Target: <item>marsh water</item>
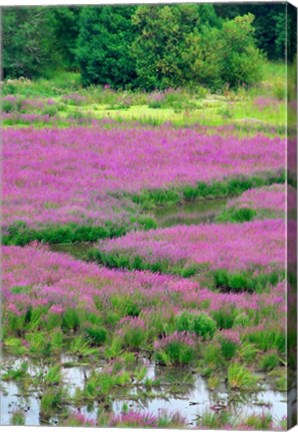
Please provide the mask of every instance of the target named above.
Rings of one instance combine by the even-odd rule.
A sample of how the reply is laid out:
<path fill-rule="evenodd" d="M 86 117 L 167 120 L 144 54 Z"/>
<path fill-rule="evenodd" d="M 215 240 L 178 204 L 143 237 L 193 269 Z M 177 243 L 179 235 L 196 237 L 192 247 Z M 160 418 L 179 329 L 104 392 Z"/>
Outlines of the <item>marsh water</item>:
<path fill-rule="evenodd" d="M 182 224 L 184 225 L 188 225 L 214 222 L 215 218 L 221 211 L 227 203 L 227 199 L 211 199 L 209 200 L 203 200 L 187 202 L 182 205 L 176 205 L 158 208 L 154 211 L 154 215 L 160 228 L 169 227 Z"/>
<path fill-rule="evenodd" d="M 129 393 L 124 398 L 118 397 L 116 392 L 110 394 L 110 404 L 104 408 L 108 413 L 121 414 L 124 403 L 131 409 L 142 409 L 157 416 L 162 410 L 169 413 L 178 412 L 186 418 L 190 427 L 194 427 L 202 414 L 208 410 L 214 410 L 218 403 L 241 416 L 270 413 L 277 424 L 287 413 L 286 393 L 273 391 L 262 375 L 259 376 L 259 391 L 249 393 L 245 392 L 228 391 L 224 377 L 216 391 L 209 390 L 206 379 L 198 374 L 193 374 L 182 368 L 166 367 L 159 367 L 155 363 L 145 360 L 147 368 L 147 373 L 145 377 L 152 380 L 159 379 L 161 384 L 150 391 L 150 396 L 146 396 L 146 388 L 141 386 L 132 387 Z M 9 425 L 12 412 L 19 407 L 24 412 L 26 425 L 35 425 L 46 424 L 40 417 L 40 404 L 41 390 L 28 388 L 20 383 L 10 381 L 1 383 L 1 425 Z M 101 372 L 103 365 L 95 366 L 80 364 L 74 356 L 62 355 L 60 359 L 62 366 L 62 381 L 70 397 L 69 409 L 77 412 L 78 406 L 72 405 L 71 398 L 75 395 L 76 388 L 83 389 L 86 381 L 93 370 Z M 47 372 L 47 366 L 42 361 L 33 363 L 28 361 L 29 366 L 28 373 L 33 377 Z M 79 407 L 81 413 L 86 415 L 90 420 L 97 419 L 99 404 L 95 402 L 90 405 Z M 25 359 L 15 359 L 7 355 L 3 360 L 2 365 L 3 371 L 10 368 L 17 368 Z M 47 419 L 47 424 L 59 424 L 59 415 Z"/>
<path fill-rule="evenodd" d="M 207 380 L 196 372 L 191 372 L 182 368 L 162 367 L 146 360 L 147 373 L 146 377 L 153 380 L 160 379 L 161 385 L 157 387 L 153 387 L 149 393 L 145 387 L 139 386 L 132 387 L 124 399 L 115 392 L 110 396 L 110 406 L 104 408 L 113 414 L 121 414 L 124 403 L 131 409 L 141 409 L 156 415 L 165 410 L 169 413 L 178 412 L 186 418 L 190 428 L 195 426 L 197 421 L 204 412 L 214 410 L 218 404 L 226 407 L 239 415 L 244 415 L 270 413 L 277 425 L 287 413 L 286 393 L 274 391 L 263 375 L 259 375 L 258 391 L 252 392 L 237 392 L 228 390 L 224 375 L 216 391 L 208 389 Z M 19 408 L 24 412 L 26 425 L 36 425 L 45 424 L 40 415 L 40 401 L 42 392 L 40 388 L 32 388 L 24 386 L 22 382 L 12 381 L 1 381 L 0 385 L 1 411 L 0 425 L 10 424 L 12 414 L 15 409 Z M 157 209 L 154 214 L 159 227 L 168 227 L 181 224 L 187 225 L 213 222 L 228 201 L 224 199 L 192 202 L 181 206 L 174 206 Z M 77 358 L 64 354 L 59 360 L 62 366 L 62 381 L 70 396 L 68 408 L 77 412 L 77 407 L 70 402 L 77 388 L 83 389 L 86 382 L 92 370 L 100 371 L 104 364 L 96 366 L 89 364 L 87 360 L 85 364 L 79 363 Z M 36 362 L 28 359 L 19 359 L 3 354 L 2 363 L 2 371 L 18 367 L 22 362 L 27 361 L 29 366 L 28 372 L 33 377 L 47 372 L 46 359 L 40 359 Z M 69 253 L 76 258 L 85 259 L 89 249 L 96 245 L 88 243 L 78 244 L 59 244 L 50 246 L 53 251 Z M 95 402 L 88 406 L 80 406 L 80 412 L 90 419 L 96 419 L 99 407 L 99 403 Z M 47 420 L 47 424 L 59 424 L 61 419 L 57 416 Z"/>
<path fill-rule="evenodd" d="M 226 199 L 211 199 L 207 200 L 203 200 L 187 202 L 182 205 L 175 205 L 157 208 L 152 213 L 158 225 L 158 227 L 163 228 L 174 226 L 182 224 L 187 225 L 206 223 L 212 223 L 225 206 L 228 200 Z M 55 244 L 51 245 L 52 251 L 68 253 L 79 259 L 85 259 L 89 249 L 96 246 L 96 244 L 86 243 L 76 243 L 72 244 Z"/>

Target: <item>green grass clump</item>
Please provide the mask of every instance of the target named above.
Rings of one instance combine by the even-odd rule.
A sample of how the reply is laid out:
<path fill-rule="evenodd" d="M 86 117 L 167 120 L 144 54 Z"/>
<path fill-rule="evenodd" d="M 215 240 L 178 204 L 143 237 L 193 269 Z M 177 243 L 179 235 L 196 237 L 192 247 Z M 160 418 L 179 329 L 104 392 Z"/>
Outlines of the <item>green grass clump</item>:
<path fill-rule="evenodd" d="M 233 273 L 225 269 L 218 269 L 213 272 L 214 282 L 215 287 L 220 289 L 222 291 L 243 292 L 246 291 L 250 293 L 256 292 L 259 293 L 264 291 L 267 287 L 272 285 L 275 286 L 280 280 L 283 276 L 277 271 L 272 271 L 269 273 L 262 273 L 255 275 L 254 271 L 250 270 L 234 272 Z"/>
<path fill-rule="evenodd" d="M 28 368 L 28 364 L 25 362 L 23 362 L 20 366 L 20 367 L 15 369 L 11 369 L 5 373 L 3 373 L 1 377 L 3 381 L 20 381 L 28 377 L 29 377 Z"/>
<path fill-rule="evenodd" d="M 49 386 L 57 385 L 60 383 L 62 375 L 61 374 L 61 366 L 60 364 L 56 364 L 50 368 L 44 377 L 44 383 Z"/>
<path fill-rule="evenodd" d="M 250 428 L 257 430 L 272 430 L 272 425 L 273 419 L 271 414 L 269 413 L 264 413 L 260 415 L 252 415 L 245 419 L 244 424 Z"/>
<path fill-rule="evenodd" d="M 140 205 L 145 210 L 149 210 L 156 207 L 172 205 L 186 201 L 190 201 L 198 199 L 214 198 L 223 198 L 233 196 L 237 196 L 250 189 L 268 185 L 275 183 L 285 183 L 285 172 L 281 172 L 275 174 L 269 173 L 265 176 L 258 176 L 248 177 L 240 176 L 233 178 L 228 178 L 221 181 L 214 181 L 210 183 L 199 182 L 194 185 L 187 185 L 171 189 L 162 189 L 144 190 L 137 194 L 132 195 L 132 201 Z M 245 215 L 240 213 L 237 217 L 245 217 Z"/>
<path fill-rule="evenodd" d="M 93 326 L 94 327 L 88 327 L 85 329 L 85 333 L 88 339 L 90 339 L 92 345 L 98 346 L 103 344 L 107 339 L 107 331 L 105 328 L 101 327 L 97 327 Z"/>
<path fill-rule="evenodd" d="M 197 336 L 201 336 L 204 339 L 211 339 L 214 335 L 217 328 L 216 322 L 214 320 L 204 313 L 200 313 L 199 315 L 195 315 L 188 312 L 184 312 L 176 317 L 176 330 L 181 331 L 194 332 Z"/>
<path fill-rule="evenodd" d="M 251 221 L 256 217 L 257 213 L 258 212 L 254 209 L 248 208 L 239 208 L 232 207 L 225 209 L 216 219 L 217 222 L 226 222 L 241 223 Z"/>
<path fill-rule="evenodd" d="M 41 418 L 48 419 L 53 415 L 57 415 L 59 412 L 63 411 L 64 402 L 66 399 L 66 395 L 64 390 L 60 386 L 55 388 L 50 388 L 45 390 L 40 401 L 40 414 Z"/>
<path fill-rule="evenodd" d="M 234 363 L 229 366 L 228 371 L 228 383 L 231 388 L 231 389 L 246 390 L 251 390 L 255 388 L 256 384 L 256 377 L 253 376 L 250 371 L 240 364 L 238 363 Z"/>
<path fill-rule="evenodd" d="M 128 348 L 133 349 L 133 350 L 138 349 L 145 344 L 146 340 L 146 334 L 142 328 L 140 327 L 135 327 L 133 328 L 128 328 L 124 330 L 124 333 L 122 338 L 124 347 Z"/>
<path fill-rule="evenodd" d="M 167 365 L 180 366 L 189 365 L 193 361 L 195 354 L 195 348 L 194 346 L 179 340 L 172 340 L 167 343 L 161 348 L 156 348 L 154 354 L 156 362 L 161 365 Z"/>
<path fill-rule="evenodd" d="M 64 312 L 61 326 L 62 330 L 67 333 L 67 332 L 72 331 L 76 332 L 79 328 L 81 324 L 80 319 L 78 312 L 74 309 L 68 309 Z"/>
<path fill-rule="evenodd" d="M 261 370 L 266 371 L 270 371 L 276 368 L 279 364 L 279 357 L 277 353 L 275 352 L 270 352 L 268 353 L 267 353 L 263 356 L 262 357 L 259 364 Z"/>
<path fill-rule="evenodd" d="M 214 369 L 219 370 L 223 367 L 224 361 L 220 344 L 217 341 L 213 342 L 212 340 L 212 343 L 210 343 L 204 347 L 203 354 L 203 363 L 202 361 L 203 366 L 204 366 L 208 365 L 208 367 Z"/>
<path fill-rule="evenodd" d="M 255 345 L 255 347 L 259 349 L 264 352 L 269 351 L 275 349 L 282 354 L 284 354 L 286 349 L 286 338 L 285 333 L 278 329 L 269 329 L 267 330 L 259 330 L 253 331 L 244 336 L 244 340 L 245 340 Z"/>
<path fill-rule="evenodd" d="M 245 362 L 249 364 L 252 364 L 255 360 L 259 351 L 254 345 L 246 342 L 241 345 L 239 352 L 239 354 L 240 358 Z"/>
<path fill-rule="evenodd" d="M 7 228 L 6 233 L 3 233 L 2 241 L 4 245 L 16 245 L 23 246 L 35 240 L 45 243 L 53 244 L 57 244 L 61 243 L 66 244 L 70 244 L 76 242 L 94 242 L 100 239 L 112 238 L 121 236 L 127 233 L 136 223 L 140 229 L 148 230 L 157 227 L 156 221 L 149 216 L 140 216 L 140 218 L 133 218 L 130 227 L 128 223 L 124 225 L 116 225 L 107 220 L 104 226 L 88 225 L 81 225 L 74 223 L 69 223 L 62 225 L 47 225 L 36 228 L 32 228 L 22 221 L 17 221 Z"/>
<path fill-rule="evenodd" d="M 17 410 L 14 410 L 11 416 L 11 424 L 15 426 L 21 426 L 25 425 L 25 416 L 24 412 L 20 409 L 15 409 Z"/>

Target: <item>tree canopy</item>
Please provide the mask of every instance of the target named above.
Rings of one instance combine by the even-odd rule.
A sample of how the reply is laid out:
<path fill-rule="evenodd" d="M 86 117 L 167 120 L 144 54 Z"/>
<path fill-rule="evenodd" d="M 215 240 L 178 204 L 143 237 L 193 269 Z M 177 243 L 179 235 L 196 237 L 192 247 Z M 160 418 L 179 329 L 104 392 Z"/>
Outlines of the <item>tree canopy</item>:
<path fill-rule="evenodd" d="M 286 5 L 281 3 L 271 4 L 210 4 L 184 3 L 186 4 L 99 6 L 16 7 L 2 7 L 3 49 L 3 76 L 13 78 L 22 76 L 31 78 L 42 76 L 51 69 L 80 70 L 83 85 L 97 84 L 110 86 L 114 88 L 138 88 L 146 90 L 162 89 L 197 84 L 216 89 L 228 85 L 232 87 L 257 82 L 260 76 L 262 58 L 267 57 L 272 60 L 284 60 L 286 44 Z M 293 58 L 295 49 L 292 43 L 288 49 L 288 58 Z"/>

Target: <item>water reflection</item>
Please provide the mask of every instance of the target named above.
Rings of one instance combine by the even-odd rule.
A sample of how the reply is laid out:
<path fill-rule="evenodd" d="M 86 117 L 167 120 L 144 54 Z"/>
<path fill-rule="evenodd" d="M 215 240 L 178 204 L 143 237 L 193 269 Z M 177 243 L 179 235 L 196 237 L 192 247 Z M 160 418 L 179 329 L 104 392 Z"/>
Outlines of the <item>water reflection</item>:
<path fill-rule="evenodd" d="M 239 415 L 261 414 L 265 412 L 272 414 L 274 421 L 279 422 L 287 413 L 286 393 L 274 392 L 268 385 L 258 392 L 253 393 L 229 391 L 223 379 L 217 391 L 209 391 L 206 380 L 201 376 L 179 368 L 170 368 L 158 367 L 153 363 L 149 363 L 146 378 L 153 380 L 160 379 L 160 386 L 154 387 L 148 392 L 145 386 L 134 386 L 124 397 L 120 389 L 111 395 L 109 404 L 105 404 L 104 411 L 120 414 L 125 403 L 131 409 L 144 410 L 156 415 L 162 410 L 169 412 L 178 411 L 186 418 L 190 426 L 194 426 L 202 414 L 216 405 L 221 404 Z M 40 404 L 41 390 L 35 388 L 31 391 L 24 391 L 24 387 L 16 382 L 1 382 L 1 426 L 10 424 L 12 413 L 17 407 L 23 411 L 26 425 L 40 425 Z M 75 364 L 76 358 L 72 356 L 61 356 L 63 386 L 67 388 L 69 396 L 69 408 L 76 411 L 77 407 L 72 404 L 72 398 L 75 394 L 76 388 L 83 389 L 92 370 L 91 366 Z M 103 408 L 95 401 L 94 403 L 80 407 L 80 412 L 88 414 L 88 418 L 96 420 L 98 411 Z M 37 376 L 41 373 L 45 374 L 45 363 L 34 363 L 28 370 L 31 376 Z M 20 359 L 6 358 L 3 370 L 20 366 Z M 53 417 L 48 420 L 51 425 L 59 423 L 59 417 Z M 98 365 L 94 369 L 99 373 L 104 365 Z"/>

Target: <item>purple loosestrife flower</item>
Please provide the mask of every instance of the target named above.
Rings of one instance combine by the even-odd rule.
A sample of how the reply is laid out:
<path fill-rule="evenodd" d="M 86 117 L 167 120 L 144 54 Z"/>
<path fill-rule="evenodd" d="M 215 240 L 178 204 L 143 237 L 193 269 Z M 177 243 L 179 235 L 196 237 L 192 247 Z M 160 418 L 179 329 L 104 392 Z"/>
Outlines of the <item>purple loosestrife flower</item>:
<path fill-rule="evenodd" d="M 163 338 L 159 340 L 154 342 L 154 348 L 156 351 L 164 348 L 170 344 L 174 342 L 182 343 L 191 347 L 195 346 L 197 338 L 196 337 L 193 333 L 187 332 L 186 331 L 182 332 L 175 331 L 174 333 L 168 336 L 164 336 Z"/>
<path fill-rule="evenodd" d="M 130 426 L 149 427 L 154 428 L 158 426 L 158 417 L 150 413 L 144 413 L 137 411 L 130 410 L 130 411 L 126 413 L 122 413 L 118 415 L 114 415 L 110 420 L 109 425 L 110 427 L 121 426 Z"/>
<path fill-rule="evenodd" d="M 138 193 L 145 189 L 176 187 L 183 185 L 195 185 L 198 181 L 207 182 L 223 179 L 230 176 L 245 175 L 249 176 L 270 171 L 275 172 L 284 168 L 285 142 L 278 137 L 272 138 L 260 135 L 250 138 L 238 138 L 231 135 L 227 136 L 202 134 L 193 129 L 176 129 L 168 125 L 157 128 L 127 127 L 107 129 L 94 125 L 94 127 L 70 127 L 61 129 L 49 128 L 35 129 L 31 128 L 3 129 L 3 227 L 10 225 L 17 220 L 22 220 L 30 225 L 72 222 L 84 223 L 92 221 L 97 225 L 103 220 L 117 219 L 118 212 L 126 214 L 121 201 L 118 204 L 106 195 L 112 192 Z M 38 114 L 24 114 L 29 121 L 37 118 Z M 237 158 L 237 166 L 233 161 Z M 41 120 L 46 121 L 42 115 Z"/>
<path fill-rule="evenodd" d="M 207 224 L 187 226 L 183 225 L 169 228 L 152 230 L 144 232 L 132 232 L 120 238 L 100 242 L 100 249 L 107 253 L 122 253 L 132 256 L 141 256 L 145 261 L 152 263 L 165 260 L 174 265 L 181 263 L 186 264 L 207 265 L 213 269 L 224 268 L 232 271 L 237 270 L 253 269 L 258 266 L 263 267 L 268 271 L 272 268 L 285 269 L 285 220 L 258 220 L 241 224 Z"/>

